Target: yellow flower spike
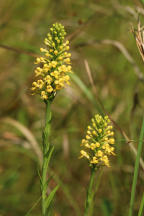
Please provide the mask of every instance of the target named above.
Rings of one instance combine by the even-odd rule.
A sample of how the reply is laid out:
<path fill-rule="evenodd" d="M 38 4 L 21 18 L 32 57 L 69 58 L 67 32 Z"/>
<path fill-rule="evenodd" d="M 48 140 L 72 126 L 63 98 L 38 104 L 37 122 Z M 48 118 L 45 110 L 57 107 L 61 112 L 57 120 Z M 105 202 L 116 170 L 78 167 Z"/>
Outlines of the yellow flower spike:
<path fill-rule="evenodd" d="M 47 57 L 51 57 L 51 54 L 48 52 L 46 52 L 45 55 Z"/>
<path fill-rule="evenodd" d="M 87 157 L 85 158 L 89 159 L 89 156 L 87 152 L 83 150 L 80 151 L 81 155 L 80 157 Z"/>
<path fill-rule="evenodd" d="M 65 60 L 64 58 L 64 62 L 67 62 L 65 63 L 70 64 L 70 58 L 66 58 Z"/>
<path fill-rule="evenodd" d="M 98 157 L 102 157 L 103 156 L 103 152 L 100 150 L 98 150 L 97 155 Z"/>
<path fill-rule="evenodd" d="M 87 133 L 88 134 L 90 135 L 91 133 L 92 132 L 88 130 Z"/>
<path fill-rule="evenodd" d="M 90 146 L 90 147 L 93 151 L 96 147 L 96 146 L 93 142 Z"/>
<path fill-rule="evenodd" d="M 111 144 L 114 144 L 115 143 L 115 139 L 114 138 L 110 138 L 112 139 L 109 139 L 109 143 Z"/>
<path fill-rule="evenodd" d="M 66 46 L 66 50 L 69 50 L 70 47 L 68 46 Z"/>
<path fill-rule="evenodd" d="M 55 49 L 54 54 L 57 55 L 58 53 L 57 49 L 56 51 Z"/>
<path fill-rule="evenodd" d="M 63 51 L 61 50 L 63 50 L 63 46 L 61 45 L 59 48 L 59 50 Z"/>
<path fill-rule="evenodd" d="M 48 75 L 43 79 L 47 82 L 45 83 L 51 84 L 52 80 L 52 79 L 50 75 Z"/>
<path fill-rule="evenodd" d="M 45 47 L 44 48 L 40 48 L 40 52 L 43 53 L 44 56 L 43 56 L 36 58 L 35 64 L 39 64 L 38 65 L 35 70 L 35 77 L 39 77 L 40 82 L 33 82 L 32 87 L 31 89 L 33 94 L 39 94 L 44 101 L 49 100 L 53 100 L 57 92 L 71 83 L 69 82 L 70 78 L 69 73 L 70 73 L 72 69 L 70 65 L 68 64 L 71 64 L 71 54 L 66 51 L 69 50 L 69 41 L 64 42 L 64 38 L 66 34 L 66 33 L 63 26 L 58 23 L 54 23 L 50 29 L 50 31 L 47 35 L 47 36 L 44 40 Z"/>
<path fill-rule="evenodd" d="M 101 133 L 102 133 L 102 129 L 98 129 L 98 132 Z"/>
<path fill-rule="evenodd" d="M 103 161 L 105 166 L 110 167 L 109 162 L 109 160 L 107 156 L 106 155 L 102 157 L 101 160 L 102 161 Z"/>
<path fill-rule="evenodd" d="M 92 164 L 97 164 L 98 163 L 98 159 L 94 156 L 90 162 Z"/>
<path fill-rule="evenodd" d="M 68 72 L 71 72 L 72 67 L 70 66 L 67 67 Z"/>
<path fill-rule="evenodd" d="M 52 86 L 50 85 L 48 85 L 46 91 L 49 93 L 51 93 L 53 90 Z"/>
<path fill-rule="evenodd" d="M 103 143 L 102 149 L 106 149 L 105 143 L 104 145 Z"/>
<path fill-rule="evenodd" d="M 90 146 L 87 142 L 85 145 L 86 148 L 90 148 Z"/>
<path fill-rule="evenodd" d="M 42 89 L 44 84 L 43 80 L 37 80 L 37 87 L 40 89 Z"/>
<path fill-rule="evenodd" d="M 94 130 L 93 129 L 92 134 L 96 136 L 97 134 L 98 133 Z"/>
<path fill-rule="evenodd" d="M 84 145 L 86 141 L 85 139 L 82 139 L 82 144 Z"/>
<path fill-rule="evenodd" d="M 94 123 L 92 124 L 95 129 L 96 125 L 96 124 Z"/>
<path fill-rule="evenodd" d="M 36 62 L 35 60 L 34 64 L 39 64 L 41 62 L 40 59 L 41 58 L 36 58 Z"/>
<path fill-rule="evenodd" d="M 40 47 L 40 51 L 43 52 L 47 52 L 47 49 L 41 48 Z"/>
<path fill-rule="evenodd" d="M 103 118 L 106 120 L 110 119 L 109 118 L 107 115 Z"/>
<path fill-rule="evenodd" d="M 67 57 L 71 57 L 71 53 L 69 53 L 68 52 Z"/>
<path fill-rule="evenodd" d="M 109 116 L 102 117 L 101 115 L 97 114 L 92 118 L 91 123 L 87 128 L 87 131 L 85 139 L 82 140 L 82 149 L 80 152 L 81 155 L 80 158 L 86 158 L 88 161 L 90 166 L 98 167 L 102 166 L 106 166 L 109 167 L 109 156 L 111 155 L 115 155 L 114 150 L 115 150 L 114 146 L 115 140 L 113 137 L 114 136 L 114 132 L 112 130 L 113 127 L 110 125 L 110 121 L 108 117 Z"/>
<path fill-rule="evenodd" d="M 88 135 L 86 135 L 86 138 L 88 141 L 91 137 Z"/>
<path fill-rule="evenodd" d="M 45 100 L 49 99 L 48 98 L 48 97 L 45 91 L 41 91 L 41 98 Z"/>
<path fill-rule="evenodd" d="M 63 57 L 61 56 L 59 56 L 58 59 L 58 60 L 62 61 L 60 60 L 63 60 Z"/>
<path fill-rule="evenodd" d="M 65 78 L 66 81 L 69 81 L 70 79 L 69 75 L 66 75 Z"/>
<path fill-rule="evenodd" d="M 96 146 L 97 148 L 100 147 L 100 143 L 98 142 L 96 142 Z"/>

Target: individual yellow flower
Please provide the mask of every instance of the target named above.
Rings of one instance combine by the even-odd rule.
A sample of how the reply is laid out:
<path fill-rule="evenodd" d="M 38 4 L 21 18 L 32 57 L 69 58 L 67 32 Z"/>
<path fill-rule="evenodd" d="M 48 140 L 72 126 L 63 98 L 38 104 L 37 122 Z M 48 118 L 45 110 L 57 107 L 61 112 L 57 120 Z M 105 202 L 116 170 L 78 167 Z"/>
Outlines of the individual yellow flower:
<path fill-rule="evenodd" d="M 115 155 L 114 150 L 114 146 L 115 141 L 113 137 L 114 136 L 114 132 L 112 130 L 113 127 L 110 124 L 110 118 L 109 120 L 108 116 L 102 117 L 101 115 L 97 114 L 92 118 L 91 123 L 88 127 L 85 139 L 82 139 L 82 145 L 81 143 L 82 149 L 80 152 L 80 158 L 86 158 L 89 162 L 90 166 L 100 167 L 100 166 L 104 165 L 109 167 L 109 156 L 111 155 Z"/>
<path fill-rule="evenodd" d="M 32 88 L 33 93 L 39 94 L 44 101 L 49 100 L 53 100 L 58 90 L 67 87 L 65 86 L 70 84 L 69 80 L 70 80 L 69 72 L 70 74 L 71 70 L 71 58 L 70 60 L 71 54 L 66 51 L 69 50 L 69 41 L 64 41 L 64 36 L 65 38 L 66 33 L 63 26 L 61 24 L 57 23 L 52 25 L 52 27 L 44 40 L 45 48 L 40 48 L 40 52 L 42 52 L 43 56 L 36 58 L 35 64 L 39 64 L 38 65 L 35 70 L 35 77 L 37 77 L 37 80 L 32 83 Z"/>

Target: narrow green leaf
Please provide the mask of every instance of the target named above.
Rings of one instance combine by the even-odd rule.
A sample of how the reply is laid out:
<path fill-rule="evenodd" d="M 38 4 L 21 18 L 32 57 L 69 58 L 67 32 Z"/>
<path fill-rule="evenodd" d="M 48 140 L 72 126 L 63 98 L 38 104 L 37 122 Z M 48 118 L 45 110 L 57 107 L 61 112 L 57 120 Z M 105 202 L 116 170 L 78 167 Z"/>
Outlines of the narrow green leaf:
<path fill-rule="evenodd" d="M 40 181 L 40 183 L 42 183 L 42 179 L 39 168 L 38 170 L 37 170 Z"/>
<path fill-rule="evenodd" d="M 77 73 L 73 73 L 72 72 L 71 77 L 74 81 L 80 88 L 85 94 L 89 100 L 93 102 L 95 100 L 93 95 L 89 89 L 88 88 L 76 74 Z"/>
<path fill-rule="evenodd" d="M 45 202 L 45 208 L 48 209 L 54 197 L 57 190 L 58 190 L 59 186 L 57 185 L 50 193 L 47 198 Z"/>
<path fill-rule="evenodd" d="M 96 108 L 100 114 L 102 114 L 102 110 L 101 107 L 98 102 L 97 102 L 95 97 L 91 91 L 82 81 L 76 74 L 77 73 L 73 73 L 70 75 L 73 80 L 79 87 L 86 96 L 92 103 Z"/>
<path fill-rule="evenodd" d="M 130 203 L 129 212 L 128 216 L 132 216 L 133 214 L 133 208 L 135 196 L 136 187 L 138 175 L 139 167 L 140 158 L 142 150 L 142 147 L 144 135 L 144 117 L 143 119 L 142 125 L 141 129 L 139 141 L 137 153 L 135 164 L 134 173 L 132 186 L 131 195 Z"/>
<path fill-rule="evenodd" d="M 48 169 L 48 167 L 52 154 L 54 150 L 54 146 L 53 145 L 50 149 L 44 156 L 46 160 L 46 169 Z"/>
<path fill-rule="evenodd" d="M 49 148 L 49 144 L 48 137 L 48 133 L 43 129 L 42 135 L 43 143 L 42 148 L 43 146 L 43 152 L 46 148 L 48 152 Z"/>
<path fill-rule="evenodd" d="M 109 200 L 105 199 L 103 199 L 102 202 L 101 207 L 103 214 L 103 216 L 111 216 L 112 214 L 112 204 Z"/>
<path fill-rule="evenodd" d="M 43 173 L 43 176 L 46 176 L 43 178 L 46 178 L 48 167 L 52 154 L 54 150 L 54 146 L 52 146 L 48 152 L 47 151 L 45 155 L 44 156 L 44 160 L 43 158 L 44 162 Z M 42 182 L 42 187 L 44 188 L 47 186 L 43 184 L 45 182 Z"/>
<path fill-rule="evenodd" d="M 138 216 L 142 216 L 143 215 L 144 205 L 144 192 L 143 194 L 140 206 L 138 214 Z"/>
<path fill-rule="evenodd" d="M 46 191 L 47 191 L 48 185 L 50 181 L 52 178 L 52 176 L 50 176 L 46 182 L 44 186 L 43 184 L 43 190 Z"/>

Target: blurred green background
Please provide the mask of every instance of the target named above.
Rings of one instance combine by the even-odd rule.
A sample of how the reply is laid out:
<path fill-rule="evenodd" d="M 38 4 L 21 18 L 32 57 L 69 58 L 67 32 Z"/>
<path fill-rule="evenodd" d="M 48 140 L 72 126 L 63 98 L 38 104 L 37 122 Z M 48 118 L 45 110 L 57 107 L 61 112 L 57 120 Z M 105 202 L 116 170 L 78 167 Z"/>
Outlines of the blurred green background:
<path fill-rule="evenodd" d="M 134 37 L 131 31 L 131 25 L 137 26 L 139 12 L 141 21 L 143 21 L 144 10 L 143 5 L 139 0 L 68 0 L 0 0 L 0 7 L 0 120 L 0 216 L 11 216 L 26 215 L 33 205 L 31 216 L 41 216 L 41 208 L 40 201 L 36 204 L 40 196 L 40 185 L 38 173 L 40 159 L 41 137 L 41 130 L 43 125 L 45 108 L 38 96 L 31 96 L 30 89 L 34 74 L 34 60 L 51 25 L 56 22 L 60 22 L 65 26 L 70 43 L 72 56 L 72 64 L 74 75 L 71 86 L 59 93 L 52 106 L 53 115 L 51 139 L 55 149 L 49 172 L 54 177 L 49 184 L 51 189 L 58 183 L 61 187 L 57 193 L 53 206 L 55 216 L 78 216 L 83 215 L 84 203 L 89 176 L 89 168 L 86 160 L 78 160 L 81 140 L 85 136 L 86 128 L 93 114 L 100 112 L 97 105 L 99 98 L 105 109 L 119 126 L 133 142 L 133 145 L 136 149 L 139 136 L 144 106 L 144 80 L 143 63 L 137 48 Z M 116 140 L 116 157 L 112 158 L 110 168 L 105 168 L 97 174 L 96 183 L 97 191 L 94 206 L 94 216 L 122 216 L 127 214 L 129 204 L 135 157 L 129 145 L 121 134 L 119 129 L 115 128 Z M 144 186 L 144 177 L 143 168 L 140 169 L 133 215 L 137 215 Z"/>

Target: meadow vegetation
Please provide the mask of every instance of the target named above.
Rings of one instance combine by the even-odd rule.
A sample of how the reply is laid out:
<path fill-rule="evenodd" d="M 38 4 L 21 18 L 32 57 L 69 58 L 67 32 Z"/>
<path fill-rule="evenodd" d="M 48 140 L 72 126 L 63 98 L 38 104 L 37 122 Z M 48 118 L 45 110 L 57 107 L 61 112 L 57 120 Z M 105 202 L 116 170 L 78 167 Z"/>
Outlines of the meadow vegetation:
<path fill-rule="evenodd" d="M 79 159 L 81 149 L 80 145 L 86 134 L 90 121 L 95 114 L 108 115 L 113 125 L 115 143 L 114 148 L 115 156 L 110 158 L 110 167 L 101 167 L 94 175 L 94 195 L 90 213 L 94 216 L 121 216 L 126 215 L 141 216 L 144 203 L 144 153 L 142 148 L 144 128 L 142 124 L 144 105 L 144 64 L 139 52 L 132 29 L 136 30 L 138 22 L 138 13 L 142 26 L 144 22 L 144 6 L 143 1 L 117 0 L 113 1 L 75 0 L 43 0 L 39 1 L 29 0 L 14 1 L 10 0 L 0 0 L 0 59 L 1 71 L 0 82 L 1 86 L 0 93 L 1 98 L 0 107 L 0 183 L 0 216 L 13 216 L 26 215 L 37 216 L 41 215 L 41 196 L 40 181 L 42 161 L 42 132 L 45 122 L 45 104 L 42 100 L 47 99 L 43 92 L 41 97 L 32 95 L 31 88 L 34 81 L 35 59 L 41 55 L 43 41 L 53 23 L 60 23 L 64 26 L 67 33 L 66 38 L 70 43 L 72 73 L 70 75 L 70 85 L 58 92 L 51 106 L 52 116 L 50 139 L 54 149 L 49 165 L 48 174 L 50 178 L 47 190 L 49 194 L 55 187 L 57 190 L 51 207 L 54 216 L 80 216 L 84 214 L 84 205 L 86 197 L 86 190 L 90 177 L 90 168 L 87 160 Z M 130 199 L 133 207 L 133 214 L 129 211 Z M 108 161 L 104 160 L 105 165 L 109 165 Z M 138 170 L 140 156 L 141 154 L 140 166 Z M 50 87 L 49 93 L 53 92 Z"/>

